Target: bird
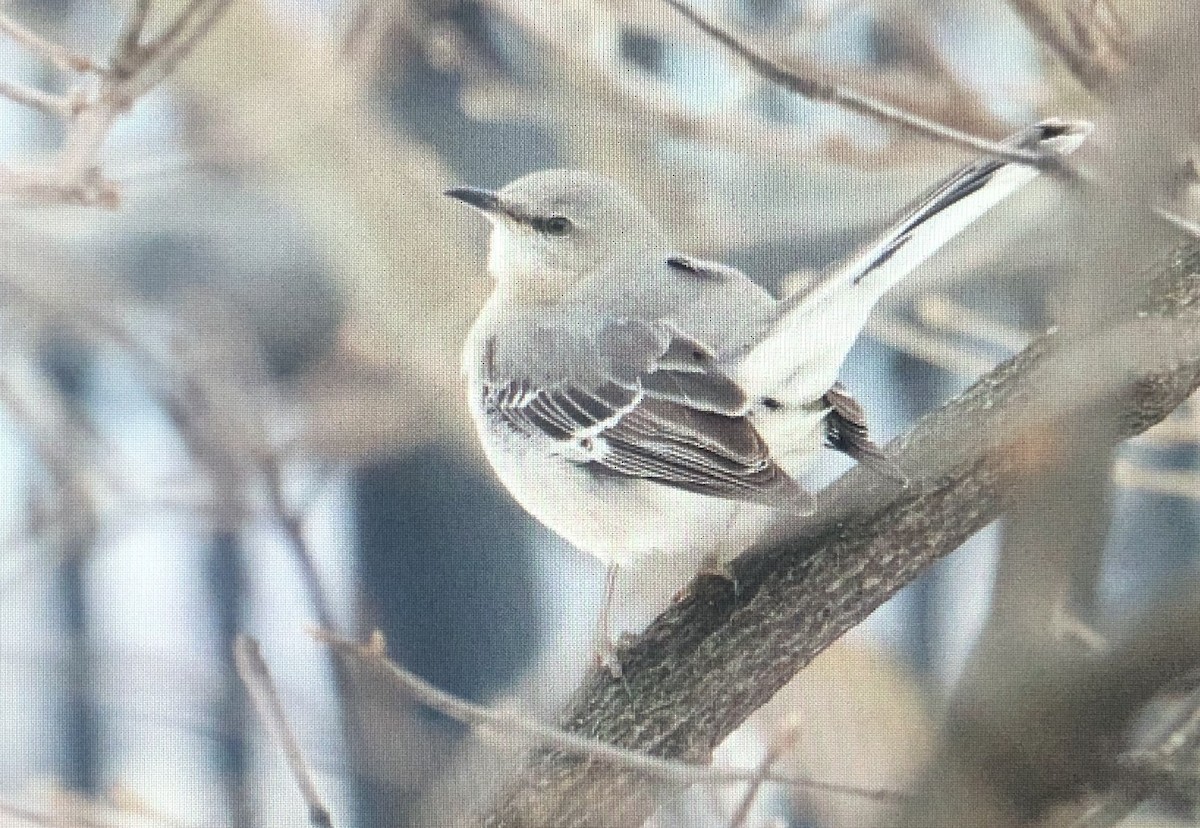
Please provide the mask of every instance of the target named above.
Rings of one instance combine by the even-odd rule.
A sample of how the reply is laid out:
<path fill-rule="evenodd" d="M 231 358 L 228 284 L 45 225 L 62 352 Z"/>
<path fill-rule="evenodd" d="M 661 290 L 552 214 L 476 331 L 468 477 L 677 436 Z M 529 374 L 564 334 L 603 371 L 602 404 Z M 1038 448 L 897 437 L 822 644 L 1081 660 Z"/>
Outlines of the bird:
<path fill-rule="evenodd" d="M 648 556 L 689 555 L 720 562 L 744 550 L 779 513 L 805 514 L 812 509 L 812 494 L 798 479 L 825 447 L 888 471 L 886 453 L 872 440 L 863 407 L 839 380 L 842 364 L 881 296 L 967 226 L 1039 174 L 1037 166 L 989 156 L 961 168 L 917 200 L 880 234 L 793 293 L 777 297 L 735 267 L 680 252 L 651 212 L 615 181 L 588 171 L 559 169 L 530 173 L 496 190 L 455 186 L 444 193 L 481 213 L 491 224 L 486 267 L 494 287 L 465 340 L 462 365 L 470 412 L 485 454 L 501 483 L 524 509 L 575 547 L 599 558 L 608 570 L 595 650 L 597 662 L 620 674 L 608 620 L 618 570 Z M 1065 155 L 1081 146 L 1092 127 L 1085 121 L 1051 117 L 1006 139 L 1010 149 Z"/>

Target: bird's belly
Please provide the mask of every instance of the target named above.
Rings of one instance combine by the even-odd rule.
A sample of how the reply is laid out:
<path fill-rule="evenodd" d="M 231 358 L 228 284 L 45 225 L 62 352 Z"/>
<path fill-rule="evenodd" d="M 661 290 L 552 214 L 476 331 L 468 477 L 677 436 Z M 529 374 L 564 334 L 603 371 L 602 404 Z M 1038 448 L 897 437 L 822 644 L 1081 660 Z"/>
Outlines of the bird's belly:
<path fill-rule="evenodd" d="M 598 474 L 558 453 L 555 441 L 514 434 L 492 424 L 480 423 L 480 434 L 487 456 L 503 485 L 530 514 L 581 551 L 595 555 L 607 564 L 629 565 L 639 558 L 654 554 L 688 555 L 698 561 L 709 558 L 723 560 L 740 553 L 769 524 L 775 511 L 766 507 L 703 496 L 647 480 Z"/>

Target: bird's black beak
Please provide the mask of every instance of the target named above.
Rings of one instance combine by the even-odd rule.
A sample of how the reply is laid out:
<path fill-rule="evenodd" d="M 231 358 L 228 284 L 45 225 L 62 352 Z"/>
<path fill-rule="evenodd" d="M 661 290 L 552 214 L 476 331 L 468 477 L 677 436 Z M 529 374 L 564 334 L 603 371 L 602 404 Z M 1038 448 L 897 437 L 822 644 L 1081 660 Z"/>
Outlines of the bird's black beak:
<path fill-rule="evenodd" d="M 461 201 L 487 214 L 494 214 L 501 211 L 501 202 L 499 196 L 493 191 L 470 187 L 457 187 L 444 190 L 444 195 Z"/>

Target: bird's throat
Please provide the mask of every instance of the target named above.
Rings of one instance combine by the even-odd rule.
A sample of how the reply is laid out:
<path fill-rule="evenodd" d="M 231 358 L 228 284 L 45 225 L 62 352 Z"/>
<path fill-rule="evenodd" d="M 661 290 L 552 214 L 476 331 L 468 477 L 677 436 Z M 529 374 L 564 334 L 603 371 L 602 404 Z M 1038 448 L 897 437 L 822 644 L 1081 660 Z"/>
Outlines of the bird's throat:
<path fill-rule="evenodd" d="M 509 233 L 493 232 L 488 259 L 488 270 L 496 285 L 497 292 L 502 292 L 512 300 L 525 304 L 547 305 L 557 303 L 579 278 L 578 272 L 555 267 L 538 255 L 536 249 L 522 240 L 514 240 Z"/>

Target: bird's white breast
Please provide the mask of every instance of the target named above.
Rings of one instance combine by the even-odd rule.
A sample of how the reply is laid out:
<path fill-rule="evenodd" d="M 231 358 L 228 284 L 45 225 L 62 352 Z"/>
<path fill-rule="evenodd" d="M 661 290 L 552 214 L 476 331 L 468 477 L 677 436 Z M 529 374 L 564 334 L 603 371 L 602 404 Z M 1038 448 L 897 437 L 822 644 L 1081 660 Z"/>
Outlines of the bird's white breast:
<path fill-rule="evenodd" d="M 518 432 L 485 407 L 483 375 L 485 353 L 482 338 L 473 332 L 464 355 L 470 410 L 486 457 L 505 488 L 531 515 L 577 548 L 610 563 L 628 565 L 639 558 L 655 554 L 692 555 L 697 562 L 708 557 L 723 559 L 740 553 L 769 523 L 775 512 L 765 507 L 708 497 L 645 480 L 597 475 L 582 465 L 569 443 Z"/>

